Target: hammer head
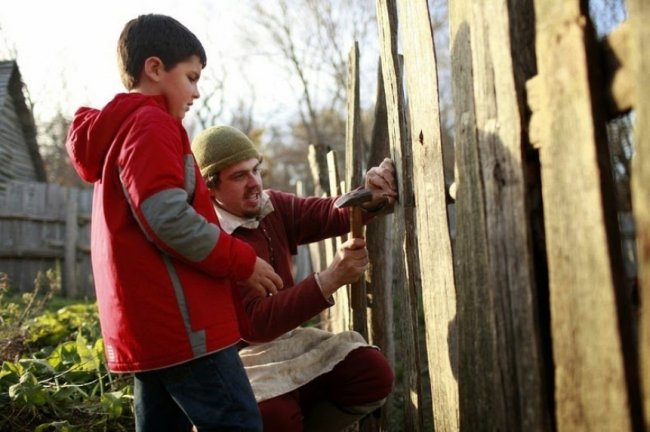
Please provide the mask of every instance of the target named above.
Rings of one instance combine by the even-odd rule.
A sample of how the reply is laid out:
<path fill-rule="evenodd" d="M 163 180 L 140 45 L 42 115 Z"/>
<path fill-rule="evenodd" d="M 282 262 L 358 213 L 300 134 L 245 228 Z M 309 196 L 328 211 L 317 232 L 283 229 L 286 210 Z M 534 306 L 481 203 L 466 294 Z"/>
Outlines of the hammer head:
<path fill-rule="evenodd" d="M 363 187 L 362 189 L 358 189 L 342 195 L 334 203 L 337 208 L 351 207 L 354 206 L 358 206 L 365 202 L 372 200 L 372 191 Z"/>

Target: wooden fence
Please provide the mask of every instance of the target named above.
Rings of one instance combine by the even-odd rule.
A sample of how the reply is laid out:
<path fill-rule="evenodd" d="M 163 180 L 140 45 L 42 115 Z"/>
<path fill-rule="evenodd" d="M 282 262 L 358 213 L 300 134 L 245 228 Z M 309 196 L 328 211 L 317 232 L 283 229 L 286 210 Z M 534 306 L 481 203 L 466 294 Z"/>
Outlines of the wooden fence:
<path fill-rule="evenodd" d="M 650 89 L 647 83 L 650 5 L 646 0 L 628 1 L 629 19 L 604 41 L 598 40 L 587 12 L 587 0 L 484 0 L 449 0 L 450 44 L 455 125 L 455 182 L 452 188 L 445 186 L 435 54 L 427 0 L 376 0 L 382 67 L 370 157 L 347 151 L 347 167 L 356 166 L 348 159 L 363 157 L 373 165 L 388 151 L 396 164 L 400 201 L 391 217 L 366 229 L 373 266 L 366 278 L 368 294 L 367 318 L 361 324 L 348 310 L 341 319 L 345 328 L 365 327 L 370 340 L 383 348 L 400 373 L 393 402 L 401 412 L 400 430 L 473 431 L 650 431 L 650 317 L 642 308 L 650 293 Z M 632 174 L 632 214 L 618 212 L 606 128 L 609 118 L 634 109 L 634 154 Z M 632 280 L 621 251 L 636 239 L 637 271 Z M 385 417 L 364 430 L 390 430 L 396 426 Z M 354 105 L 349 105 L 348 136 L 357 120 Z M 355 100 L 356 76 L 351 63 L 350 100 Z M 455 197 L 455 213 L 449 214 L 448 195 Z M 628 238 L 632 224 L 637 238 Z"/>
<path fill-rule="evenodd" d="M 7 184 L 4 202 L 0 203 L 0 272 L 8 274 L 11 289 L 23 292 L 32 291 L 38 273 L 52 269 L 57 270 L 64 296 L 95 298 L 90 263 L 89 233 L 92 191 L 64 187 L 57 184 L 13 181 Z"/>
<path fill-rule="evenodd" d="M 391 216 L 374 221 L 366 230 L 372 265 L 365 279 L 368 295 L 365 313 L 352 313 L 342 289 L 336 310 L 323 317 L 328 329 L 356 328 L 385 351 L 398 372 L 396 390 L 381 418 L 363 423 L 364 430 L 394 430 L 396 416 L 403 431 L 650 431 L 650 316 L 642 308 L 650 295 L 650 92 L 646 70 L 650 70 L 650 1 L 628 0 L 628 22 L 605 42 L 597 40 L 583 0 L 449 0 L 450 44 L 455 125 L 455 187 L 445 185 L 434 43 L 426 0 L 376 0 L 381 56 L 380 81 L 370 156 L 359 154 L 357 49 L 351 51 L 346 163 L 348 185 L 358 181 L 359 158 L 375 166 L 388 153 L 395 160 L 400 199 Z M 91 292 L 88 252 L 89 193 L 52 185 L 12 183 L 0 211 L 1 267 L 23 291 L 29 289 L 36 272 L 60 262 L 64 279 L 75 295 Z M 605 127 L 609 117 L 629 108 L 634 109 L 634 156 L 632 174 L 632 213 L 636 234 L 637 274 L 632 283 L 626 276 Z M 322 268 L 335 243 L 312 248 L 319 253 L 313 268 Z M 331 169 L 333 187 L 341 184 L 335 169 Z M 449 194 L 455 198 L 455 213 L 449 214 Z M 640 305 L 630 295 L 637 292 Z"/>

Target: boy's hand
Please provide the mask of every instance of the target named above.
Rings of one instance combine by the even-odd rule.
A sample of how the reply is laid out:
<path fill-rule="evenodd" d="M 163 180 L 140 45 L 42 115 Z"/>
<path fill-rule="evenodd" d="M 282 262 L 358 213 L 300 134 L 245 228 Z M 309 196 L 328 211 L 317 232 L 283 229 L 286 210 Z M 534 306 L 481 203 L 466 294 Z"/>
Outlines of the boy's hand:
<path fill-rule="evenodd" d="M 339 288 L 344 285 L 349 284 L 358 280 L 367 268 L 369 263 L 368 253 L 365 241 L 359 238 L 351 238 L 344 242 L 335 256 L 332 262 L 326 269 L 319 273 L 319 277 L 322 291 L 326 298 L 330 296 Z"/>
<path fill-rule="evenodd" d="M 258 291 L 260 296 L 275 295 L 283 286 L 283 281 L 275 272 L 271 265 L 257 256 L 253 273 L 244 283 Z"/>

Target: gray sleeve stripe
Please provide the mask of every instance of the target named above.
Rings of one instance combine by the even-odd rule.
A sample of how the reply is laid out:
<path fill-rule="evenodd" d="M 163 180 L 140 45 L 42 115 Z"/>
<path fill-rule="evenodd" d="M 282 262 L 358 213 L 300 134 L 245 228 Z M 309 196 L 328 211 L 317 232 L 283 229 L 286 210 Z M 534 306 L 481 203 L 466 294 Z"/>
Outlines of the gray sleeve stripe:
<path fill-rule="evenodd" d="M 168 256 L 163 255 L 163 260 L 165 264 L 172 282 L 178 305 L 183 321 L 186 333 L 190 342 L 194 358 L 203 355 L 207 352 L 206 336 L 204 330 L 192 331 L 191 320 L 183 288 L 177 273 L 171 261 Z"/>
<path fill-rule="evenodd" d="M 122 171 L 120 167 L 118 167 L 118 172 L 120 180 L 120 183 L 122 187 L 123 193 L 127 201 L 132 214 L 146 238 L 150 241 L 153 241 L 149 235 L 142 222 L 138 216 L 131 198 L 126 187 L 121 175 Z"/>
<path fill-rule="evenodd" d="M 185 189 L 187 193 L 188 197 L 188 202 L 191 202 L 193 200 L 196 187 L 196 177 L 194 161 L 193 155 L 189 154 L 185 156 Z"/>
<path fill-rule="evenodd" d="M 218 241 L 220 233 L 219 228 L 214 224 L 209 223 L 206 219 L 197 213 L 187 202 L 187 193 L 178 187 L 161 191 L 146 199 L 141 205 L 141 209 L 146 221 L 159 239 L 178 253 L 190 261 L 195 262 L 202 261 L 211 253 Z"/>

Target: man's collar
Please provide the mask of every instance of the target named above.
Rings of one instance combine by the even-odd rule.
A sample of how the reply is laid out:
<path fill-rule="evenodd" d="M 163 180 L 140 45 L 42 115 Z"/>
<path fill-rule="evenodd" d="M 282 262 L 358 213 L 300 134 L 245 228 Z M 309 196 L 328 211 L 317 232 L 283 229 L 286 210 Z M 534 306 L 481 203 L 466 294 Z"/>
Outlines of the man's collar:
<path fill-rule="evenodd" d="M 218 217 L 221 227 L 226 233 L 231 234 L 238 228 L 241 227 L 249 229 L 255 229 L 259 227 L 260 220 L 275 210 L 269 196 L 266 191 L 262 191 L 260 198 L 262 201 L 261 210 L 259 216 L 252 218 L 246 218 L 235 215 L 222 208 L 213 202 L 213 205 Z"/>

